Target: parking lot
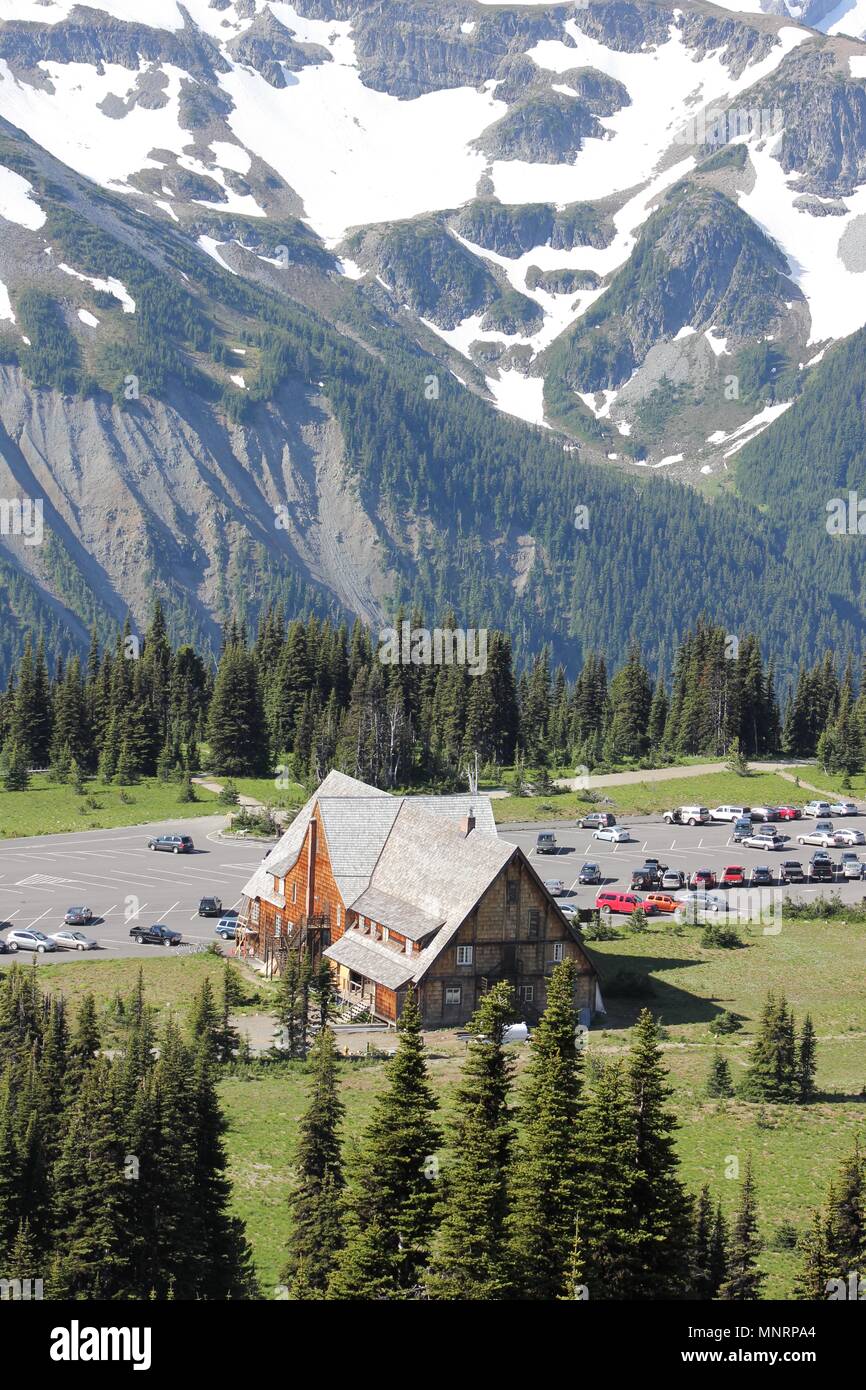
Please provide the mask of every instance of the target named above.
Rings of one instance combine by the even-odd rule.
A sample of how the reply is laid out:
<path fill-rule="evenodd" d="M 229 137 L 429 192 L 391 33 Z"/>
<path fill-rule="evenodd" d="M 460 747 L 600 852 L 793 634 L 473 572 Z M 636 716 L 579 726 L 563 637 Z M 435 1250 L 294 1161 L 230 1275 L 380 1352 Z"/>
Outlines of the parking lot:
<path fill-rule="evenodd" d="M 224 842 L 217 838 L 221 818 L 207 817 L 149 826 L 0 841 L 0 938 L 6 939 L 9 929 L 32 927 L 49 935 L 62 928 L 64 912 L 71 906 L 88 905 L 95 916 L 91 926 L 78 929 L 98 942 L 101 955 L 146 957 L 160 950 L 158 946 L 137 945 L 129 938 L 130 927 L 160 922 L 181 932 L 184 944 L 220 941 L 215 932 L 216 920 L 197 917 L 199 898 L 218 895 L 225 909 L 238 908 L 242 888 L 268 847 L 260 843 Z M 154 833 L 175 831 L 193 836 L 195 853 L 178 855 L 147 850 L 147 841 Z M 37 957 L 42 962 L 82 958 L 74 952 L 60 951 Z M 0 968 L 16 959 L 31 960 L 30 952 L 0 956 Z"/>
<path fill-rule="evenodd" d="M 750 849 L 732 841 L 730 823 L 691 826 L 668 826 L 659 814 L 651 816 L 619 817 L 619 825 L 629 827 L 634 838 L 631 842 L 615 844 L 593 838 L 593 832 L 562 823 L 500 828 L 501 837 L 519 844 L 530 857 L 542 880 L 562 880 L 567 890 L 560 900 L 578 907 L 592 907 L 600 885 L 578 885 L 577 877 L 584 860 L 599 864 L 604 882 L 601 886 L 628 890 L 632 872 L 649 856 L 689 875 L 697 869 L 709 868 L 719 877 L 727 865 L 742 865 L 749 874 L 754 867 L 768 864 L 777 880 L 779 862 L 788 859 L 800 860 L 805 872 L 816 846 L 797 844 L 797 836 L 813 829 L 815 822 L 809 818 L 775 825 L 779 833 L 791 837 L 781 850 Z M 783 896 L 805 901 L 837 894 L 846 902 L 859 903 L 866 898 L 866 880 L 837 880 L 823 884 L 795 884 L 782 888 Z M 546 830 L 554 832 L 557 842 L 557 854 L 535 854 L 537 834 Z M 866 845 L 830 848 L 833 863 L 838 863 L 843 852 L 853 851 L 866 863 Z M 866 817 L 850 816 L 833 821 L 837 829 L 848 827 L 866 830 Z"/>

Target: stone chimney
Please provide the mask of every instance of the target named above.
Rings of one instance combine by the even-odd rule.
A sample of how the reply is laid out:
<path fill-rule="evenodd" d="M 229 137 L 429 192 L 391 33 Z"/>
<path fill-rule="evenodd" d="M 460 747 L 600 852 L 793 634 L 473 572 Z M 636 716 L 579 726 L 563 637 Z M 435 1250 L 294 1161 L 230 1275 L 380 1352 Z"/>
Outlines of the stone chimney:
<path fill-rule="evenodd" d="M 308 836 L 307 890 L 305 906 L 306 916 L 308 921 L 314 916 L 314 904 L 316 881 L 317 827 L 316 813 L 315 812 L 309 824 Z"/>
<path fill-rule="evenodd" d="M 476 825 L 476 819 L 474 813 L 474 808 L 470 808 L 468 815 L 463 818 L 460 823 L 460 830 L 464 838 L 468 836 L 474 829 Z"/>

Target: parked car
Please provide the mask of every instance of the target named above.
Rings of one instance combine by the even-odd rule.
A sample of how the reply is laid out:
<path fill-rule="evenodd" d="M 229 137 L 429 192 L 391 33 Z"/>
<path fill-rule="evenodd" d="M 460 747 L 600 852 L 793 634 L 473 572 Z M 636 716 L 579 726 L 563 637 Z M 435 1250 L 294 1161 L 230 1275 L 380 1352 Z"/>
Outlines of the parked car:
<path fill-rule="evenodd" d="M 734 843 L 739 843 L 747 836 L 752 833 L 752 824 L 751 817 L 747 815 L 735 821 L 733 825 L 731 838 Z"/>
<path fill-rule="evenodd" d="M 550 880 L 544 879 L 544 885 L 548 892 L 553 896 L 558 896 L 565 893 L 565 883 L 560 879 L 552 879 Z"/>
<path fill-rule="evenodd" d="M 830 815 L 839 817 L 854 816 L 861 814 L 854 803 L 850 802 L 840 802 L 831 804 L 829 810 Z"/>
<path fill-rule="evenodd" d="M 835 867 L 832 860 L 828 857 L 822 857 L 815 854 L 810 861 L 808 869 L 808 875 L 809 879 L 825 881 L 833 881 L 835 874 Z"/>
<path fill-rule="evenodd" d="M 745 869 L 741 866 L 736 866 L 732 865 L 724 868 L 719 885 L 723 888 L 730 888 L 741 887 L 745 882 Z"/>
<path fill-rule="evenodd" d="M 642 907 L 648 915 L 652 915 L 656 910 L 654 907 L 646 905 L 645 901 L 634 893 L 612 890 L 607 890 L 597 894 L 595 908 L 604 913 L 615 913 L 629 915 L 635 911 L 637 907 Z"/>
<path fill-rule="evenodd" d="M 835 830 L 836 840 L 836 844 L 861 845 L 866 844 L 866 835 L 862 830 L 852 827 L 843 827 Z"/>
<path fill-rule="evenodd" d="M 92 911 L 89 907 L 83 906 L 81 907 L 70 907 L 66 912 L 64 916 L 64 921 L 66 925 L 75 926 L 89 925 L 93 919 Z"/>
<path fill-rule="evenodd" d="M 594 831 L 593 838 L 600 840 L 606 840 L 614 843 L 629 842 L 633 838 L 630 831 L 627 827 L 611 826 L 613 827 L 603 827 Z"/>
<path fill-rule="evenodd" d="M 779 813 L 779 819 L 785 821 L 799 820 L 802 816 L 802 812 L 800 808 L 792 805 L 783 805 L 777 808 Z"/>
<path fill-rule="evenodd" d="M 830 815 L 830 803 L 820 800 L 813 800 L 806 803 L 803 808 L 803 815 L 811 818 L 826 817 Z"/>
<path fill-rule="evenodd" d="M 223 907 L 221 901 L 218 897 L 202 897 L 199 903 L 198 910 L 198 916 L 206 918 L 221 915 L 223 911 Z"/>
<path fill-rule="evenodd" d="M 752 838 L 762 839 L 768 842 L 775 842 L 788 843 L 792 837 L 781 832 L 774 823 L 763 823 L 754 826 L 751 834 Z M 774 845 L 778 849 L 778 843 Z"/>
<path fill-rule="evenodd" d="M 57 949 L 56 943 L 40 931 L 29 929 L 13 929 L 7 936 L 6 941 L 9 951 L 28 950 L 39 953 L 52 952 Z"/>
<path fill-rule="evenodd" d="M 843 878 L 855 880 L 862 877 L 864 865 L 857 854 L 851 851 L 842 854 L 840 862 L 840 868 Z"/>
<path fill-rule="evenodd" d="M 717 887 L 717 876 L 713 870 L 705 868 L 701 868 L 694 871 L 691 876 L 690 881 L 690 888 L 697 889 L 708 891 Z"/>
<path fill-rule="evenodd" d="M 655 891 L 648 894 L 645 899 L 645 906 L 648 905 L 655 909 L 656 912 L 670 914 L 675 913 L 678 909 L 680 905 L 678 899 L 671 894 L 660 891 Z"/>
<path fill-rule="evenodd" d="M 805 878 L 804 872 L 801 861 L 791 860 L 786 860 L 781 863 L 779 869 L 779 878 L 781 883 L 786 883 L 803 882 Z"/>
<path fill-rule="evenodd" d="M 710 812 L 708 808 L 696 806 L 682 806 L 670 811 L 666 811 L 663 818 L 667 823 L 685 824 L 691 826 L 699 824 L 706 824 L 710 822 Z"/>
<path fill-rule="evenodd" d="M 845 842 L 837 837 L 837 833 L 832 830 L 816 830 L 797 837 L 798 843 L 805 845 L 817 845 L 825 848 L 835 846 Z"/>
<path fill-rule="evenodd" d="M 578 884 L 600 884 L 602 881 L 602 876 L 600 868 L 598 864 L 588 861 L 582 865 L 578 875 Z"/>
<path fill-rule="evenodd" d="M 769 866 L 762 865 L 754 867 L 751 871 L 749 881 L 751 886 L 765 886 L 772 885 L 775 880 L 773 872 Z"/>
<path fill-rule="evenodd" d="M 549 854 L 558 852 L 558 847 L 555 834 L 551 831 L 538 832 L 536 840 L 536 854 Z"/>
<path fill-rule="evenodd" d="M 6 942 L 0 938 L 0 955 L 7 953 L 8 949 Z M 0 924 L 1 926 L 6 924 Z"/>
<path fill-rule="evenodd" d="M 742 843 L 744 847 L 769 850 L 781 850 L 788 842 L 790 837 L 766 832 L 757 829 L 755 832 L 743 838 Z"/>
<path fill-rule="evenodd" d="M 98 944 L 95 939 L 89 938 L 79 931 L 69 930 L 62 930 L 52 934 L 51 938 L 59 949 L 67 949 L 81 951 L 96 949 Z"/>
<path fill-rule="evenodd" d="M 614 814 L 610 812 L 591 812 L 584 816 L 579 822 L 580 828 L 587 829 L 595 829 L 615 826 L 617 822 Z"/>
<path fill-rule="evenodd" d="M 147 927 L 137 926 L 130 928 L 129 935 L 137 944 L 156 944 L 169 946 L 178 945 L 182 941 L 181 933 L 158 922 Z"/>
<path fill-rule="evenodd" d="M 779 808 L 772 806 L 757 806 L 751 808 L 750 814 L 753 821 L 770 822 L 780 820 Z"/>
<path fill-rule="evenodd" d="M 153 850 L 158 850 L 176 853 L 189 853 L 194 851 L 194 844 L 192 839 L 189 835 L 173 834 L 166 834 L 151 838 L 148 842 L 148 849 Z"/>
<path fill-rule="evenodd" d="M 685 875 L 683 871 L 674 869 L 666 869 L 662 876 L 662 889 L 671 889 L 678 890 L 683 888 L 685 884 Z"/>
<path fill-rule="evenodd" d="M 714 915 L 727 910 L 726 900 L 721 895 L 700 890 L 689 890 L 676 895 L 678 903 L 677 916 L 685 920 L 697 920 L 700 914 L 710 913 Z"/>
<path fill-rule="evenodd" d="M 221 918 L 219 922 L 216 924 L 215 931 L 223 940 L 235 940 L 238 928 L 238 918 L 234 915 L 229 915 Z"/>
<path fill-rule="evenodd" d="M 725 804 L 710 810 L 711 820 L 721 822 L 733 822 L 739 819 L 745 818 L 749 814 L 750 808 L 741 806 L 733 806 Z"/>
<path fill-rule="evenodd" d="M 664 873 L 668 866 L 662 864 L 656 859 L 647 858 L 644 863 L 633 871 L 631 885 L 632 890 L 638 888 L 643 890 L 660 887 Z"/>
<path fill-rule="evenodd" d="M 835 828 L 833 822 L 823 818 L 816 821 L 814 828 L 817 831 L 832 832 Z"/>

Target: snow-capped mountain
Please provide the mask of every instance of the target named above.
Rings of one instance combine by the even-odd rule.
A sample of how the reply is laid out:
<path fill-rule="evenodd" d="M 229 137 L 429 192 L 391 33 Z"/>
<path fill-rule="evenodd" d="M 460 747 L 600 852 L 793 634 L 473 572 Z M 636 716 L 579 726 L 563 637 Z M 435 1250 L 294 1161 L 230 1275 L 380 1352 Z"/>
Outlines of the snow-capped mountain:
<path fill-rule="evenodd" d="M 14 450 L 47 482 L 89 588 L 105 588 L 136 607 L 153 577 L 155 552 L 209 618 L 229 604 L 225 561 L 252 532 L 268 554 L 287 544 L 305 576 L 353 612 L 377 613 L 399 567 L 369 560 L 383 516 L 363 521 L 344 494 L 336 429 L 279 395 L 281 370 L 252 327 L 272 306 L 315 317 L 378 361 L 407 356 L 512 416 L 543 427 L 558 449 L 641 480 L 652 470 L 703 487 L 729 489 L 738 453 L 788 411 L 838 342 L 866 325 L 866 2 L 586 0 L 506 5 L 464 0 L 178 0 L 106 0 L 94 8 L 61 0 L 0 0 L 0 354 L 8 380 L 0 415 Z M 149 275 L 156 274 L 186 327 L 161 356 L 154 341 L 169 318 Z M 64 565 L 46 570 L 19 545 L 16 559 L 56 598 Z M 183 388 L 207 403 L 208 426 L 194 427 L 171 393 Z M 520 573 L 532 548 L 514 534 L 496 560 Z M 226 495 L 214 499 L 211 460 L 223 450 L 232 460 Z M 158 487 L 138 472 L 135 449 L 161 461 Z M 275 539 L 263 518 L 287 504 L 285 533 Z M 322 519 L 323 498 L 342 517 L 338 540 Z M 280 440 L 292 437 L 299 457 L 276 464 Z M 56 450 L 72 452 L 72 475 L 59 475 Z M 297 459 L 312 447 L 315 484 Z M 267 414 L 249 429 L 251 403 Z"/>

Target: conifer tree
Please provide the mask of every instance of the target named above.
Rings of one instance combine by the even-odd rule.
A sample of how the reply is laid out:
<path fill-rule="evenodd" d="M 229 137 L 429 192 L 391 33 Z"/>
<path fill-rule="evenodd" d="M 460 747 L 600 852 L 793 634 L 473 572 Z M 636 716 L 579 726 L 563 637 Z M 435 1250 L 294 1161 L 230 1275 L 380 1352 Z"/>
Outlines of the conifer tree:
<path fill-rule="evenodd" d="M 295 1182 L 290 1200 L 292 1219 L 284 1277 L 290 1285 L 302 1274 L 307 1287 L 323 1292 L 327 1289 L 343 1244 L 343 1190 L 345 1185 L 340 1147 L 340 1132 L 344 1111 L 338 1092 L 337 1059 L 334 1035 L 331 1029 L 324 1029 L 318 1035 L 312 1053 L 312 1084 L 309 1105 L 299 1124 L 294 1166 Z"/>
<path fill-rule="evenodd" d="M 507 1298 L 511 1280 L 507 1244 L 508 1174 L 513 1142 L 513 1121 L 507 1104 L 514 1065 L 503 1044 L 503 1034 L 514 1018 L 513 989 L 502 981 L 483 997 L 468 1027 L 471 1035 L 461 1079 L 455 1098 L 455 1123 L 444 1176 L 443 1216 L 427 1286 L 431 1298 L 486 1301 Z"/>
<path fill-rule="evenodd" d="M 631 1118 L 635 1145 L 632 1189 L 632 1235 L 636 1265 L 632 1297 L 673 1298 L 688 1294 L 687 1270 L 692 1224 L 692 1203 L 678 1176 L 678 1164 L 673 1135 L 678 1123 L 668 1105 L 672 1091 L 668 1084 L 658 1040 L 659 1029 L 649 1010 L 643 1009 L 638 1019 L 627 1063 Z"/>
<path fill-rule="evenodd" d="M 748 1099 L 790 1103 L 798 1098 L 800 1086 L 799 1082 L 794 1019 L 783 996 L 770 991 L 767 996 L 752 1049 L 746 1077 L 743 1086 L 743 1093 Z"/>
<path fill-rule="evenodd" d="M 578 1018 L 574 1003 L 576 968 L 571 960 L 556 965 L 548 983 L 546 1006 L 531 1042 L 530 1057 L 519 1113 L 521 1122 L 513 1181 L 512 1208 L 509 1225 L 515 1285 L 519 1297 L 552 1300 L 564 1294 L 573 1256 L 579 1185 L 577 1130 L 580 1101 L 580 1056 L 576 1042 Z"/>
<path fill-rule="evenodd" d="M 800 1035 L 798 1048 L 797 1071 L 798 1099 L 802 1104 L 807 1104 L 814 1098 L 815 1088 L 817 1041 L 811 1016 L 806 1014 Z"/>
<path fill-rule="evenodd" d="M 766 1276 L 756 1265 L 762 1246 L 758 1230 L 756 1199 L 751 1159 L 748 1157 L 742 1180 L 739 1204 L 732 1228 L 728 1257 L 728 1271 L 717 1296 L 724 1301 L 755 1301 L 759 1299 Z"/>
<path fill-rule="evenodd" d="M 421 1017 L 413 993 L 408 994 L 399 1020 L 397 1050 L 385 1067 L 385 1086 L 374 1105 L 352 1165 L 353 1171 L 347 1201 L 346 1246 L 330 1288 L 331 1296 L 341 1298 L 410 1297 L 422 1280 L 436 1223 L 437 1190 L 435 1154 L 442 1137 L 432 1118 L 437 1106 L 428 1082 L 421 1029 Z"/>
<path fill-rule="evenodd" d="M 712 1060 L 706 1086 L 706 1095 L 713 1098 L 730 1097 L 734 1095 L 734 1089 L 729 1064 L 726 1058 L 717 1052 Z"/>
<path fill-rule="evenodd" d="M 835 1276 L 834 1263 L 829 1250 L 826 1218 L 819 1209 L 813 1212 L 810 1227 L 798 1243 L 800 1262 L 794 1282 L 792 1296 L 794 1300 L 820 1301 L 827 1298 L 828 1281 Z"/>

